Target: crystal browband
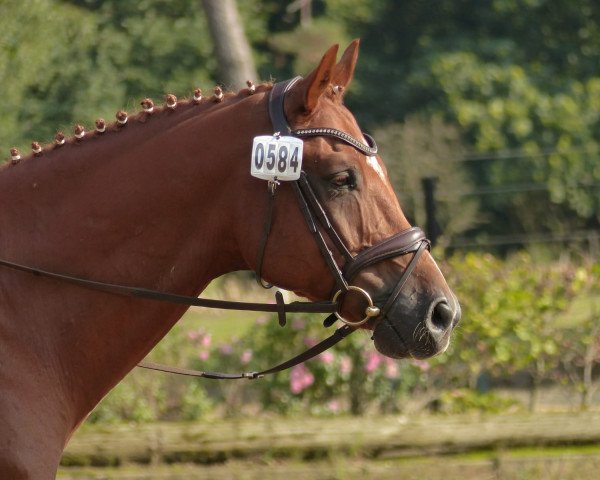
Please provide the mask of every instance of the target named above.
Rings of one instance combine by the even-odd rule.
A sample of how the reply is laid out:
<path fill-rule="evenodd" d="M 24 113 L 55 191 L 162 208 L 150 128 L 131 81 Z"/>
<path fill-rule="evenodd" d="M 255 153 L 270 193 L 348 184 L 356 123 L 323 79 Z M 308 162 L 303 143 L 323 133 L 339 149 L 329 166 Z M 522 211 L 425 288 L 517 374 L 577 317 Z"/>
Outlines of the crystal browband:
<path fill-rule="evenodd" d="M 293 136 L 302 137 L 329 136 L 337 138 L 354 147 L 363 153 L 370 156 L 377 154 L 378 148 L 376 142 L 371 136 L 363 132 L 363 135 L 369 144 L 369 145 L 364 144 L 345 132 L 332 128 L 310 128 L 308 129 L 304 129 L 292 130 L 291 133 Z"/>

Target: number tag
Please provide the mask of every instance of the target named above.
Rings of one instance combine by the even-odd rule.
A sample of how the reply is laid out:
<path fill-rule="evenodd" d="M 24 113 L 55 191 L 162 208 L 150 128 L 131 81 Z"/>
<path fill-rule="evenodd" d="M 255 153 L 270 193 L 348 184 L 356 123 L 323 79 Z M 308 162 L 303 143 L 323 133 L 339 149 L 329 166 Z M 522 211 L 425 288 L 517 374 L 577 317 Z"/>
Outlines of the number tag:
<path fill-rule="evenodd" d="M 258 136 L 254 138 L 252 151 L 251 168 L 251 175 L 257 178 L 268 180 L 273 180 L 290 181 L 297 180 L 300 176 L 302 165 L 303 141 L 299 138 L 288 136 L 282 136 L 278 137 L 270 136 Z"/>

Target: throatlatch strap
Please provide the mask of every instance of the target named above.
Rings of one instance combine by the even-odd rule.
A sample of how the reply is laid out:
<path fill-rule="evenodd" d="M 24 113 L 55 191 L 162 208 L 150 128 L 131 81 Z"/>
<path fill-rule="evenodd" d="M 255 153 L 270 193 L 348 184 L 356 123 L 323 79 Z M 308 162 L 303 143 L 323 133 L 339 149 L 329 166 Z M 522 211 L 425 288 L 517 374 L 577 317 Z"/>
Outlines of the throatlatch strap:
<path fill-rule="evenodd" d="M 269 290 L 273 285 L 264 281 L 262 278 L 262 268 L 266 247 L 271 229 L 273 219 L 275 199 L 275 194 L 276 190 L 275 185 L 269 185 L 267 189 L 268 193 L 267 206 L 267 214 L 264 225 L 263 230 L 258 249 L 255 276 L 257 283 L 262 287 Z"/>

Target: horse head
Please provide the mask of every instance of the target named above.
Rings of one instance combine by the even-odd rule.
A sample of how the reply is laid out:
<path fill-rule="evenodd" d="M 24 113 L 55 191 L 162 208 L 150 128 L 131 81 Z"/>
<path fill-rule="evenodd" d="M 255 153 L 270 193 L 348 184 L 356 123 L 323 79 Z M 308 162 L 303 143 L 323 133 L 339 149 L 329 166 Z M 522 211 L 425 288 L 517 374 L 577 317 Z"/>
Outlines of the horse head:
<path fill-rule="evenodd" d="M 337 45 L 328 50 L 315 70 L 306 77 L 288 85 L 282 101 L 284 116 L 294 134 L 303 138 L 303 171 L 305 175 L 305 189 L 309 189 L 317 203 L 316 209 L 322 207 L 342 245 L 337 244 L 328 229 L 322 235 L 343 277 L 352 288 L 341 288 L 307 226 L 299 205 L 298 192 L 284 182 L 278 189 L 274 219 L 261 271 L 264 279 L 312 300 L 326 300 L 337 294 L 340 304 L 339 317 L 350 324 L 372 330 L 376 348 L 383 354 L 395 358 L 411 357 L 426 358 L 444 351 L 448 346 L 451 332 L 460 319 L 460 306 L 428 250 L 428 243 L 420 230 L 412 228 L 404 215 L 390 183 L 386 168 L 371 139 L 362 133 L 353 115 L 343 104 L 344 94 L 352 78 L 358 55 L 358 41 L 354 41 L 345 51 L 340 61 L 336 63 Z M 251 265 L 256 251 L 255 242 L 249 242 L 248 253 Z M 254 188 L 264 188 L 264 183 L 252 178 Z M 249 235 L 256 240 L 260 235 L 257 229 Z M 335 130 L 343 134 L 327 134 Z M 370 307 L 370 313 L 363 314 Z"/>

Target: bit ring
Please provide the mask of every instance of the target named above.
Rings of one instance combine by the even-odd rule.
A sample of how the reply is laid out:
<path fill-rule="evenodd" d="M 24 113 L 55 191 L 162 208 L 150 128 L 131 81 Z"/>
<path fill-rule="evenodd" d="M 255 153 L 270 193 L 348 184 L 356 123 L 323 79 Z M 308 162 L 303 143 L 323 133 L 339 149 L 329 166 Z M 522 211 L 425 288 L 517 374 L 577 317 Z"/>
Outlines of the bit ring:
<path fill-rule="evenodd" d="M 369 304 L 365 310 L 365 316 L 362 320 L 356 321 L 352 321 L 345 319 L 337 310 L 334 313 L 338 320 L 350 326 L 359 326 L 365 323 L 371 318 L 378 316 L 380 313 L 379 307 L 375 306 L 368 292 L 360 287 L 354 286 L 348 286 L 346 291 L 354 291 L 359 293 L 363 295 Z M 335 294 L 332 299 L 332 302 L 335 303 L 342 292 L 341 288 Z"/>

